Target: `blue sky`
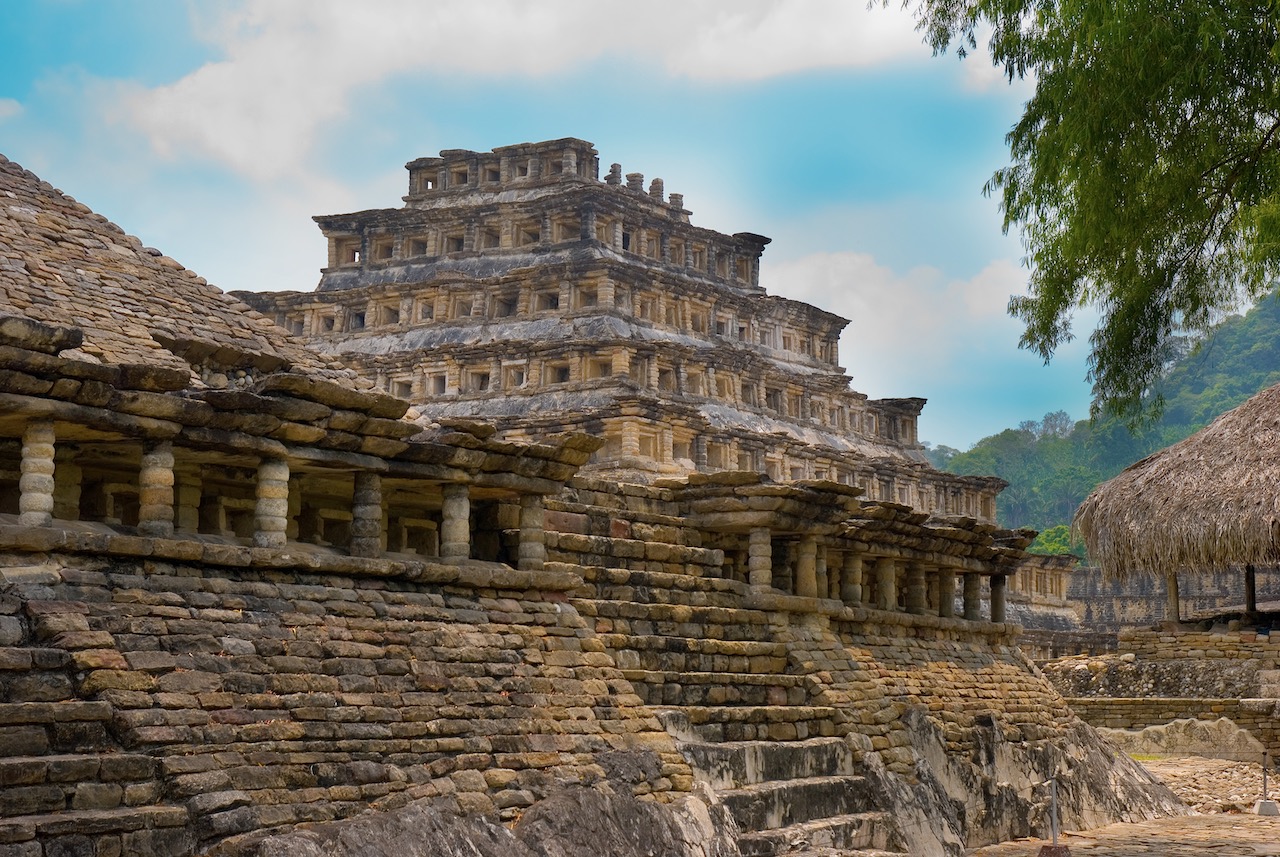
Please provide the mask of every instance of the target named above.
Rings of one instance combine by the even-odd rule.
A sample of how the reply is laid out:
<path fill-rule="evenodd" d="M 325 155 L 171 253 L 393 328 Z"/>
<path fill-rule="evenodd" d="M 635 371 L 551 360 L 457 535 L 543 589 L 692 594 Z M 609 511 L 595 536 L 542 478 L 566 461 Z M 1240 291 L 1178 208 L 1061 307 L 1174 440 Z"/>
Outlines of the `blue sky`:
<path fill-rule="evenodd" d="M 1030 89 L 1009 84 L 982 58 L 933 57 L 901 9 L 867 8 L 861 0 L 655 0 L 640 4 L 600 0 L 364 0 L 253 0 L 185 3 L 174 0 L 6 0 L 0 70 L 0 151 L 227 290 L 312 289 L 326 252 L 312 215 L 397 206 L 406 189 L 405 161 L 447 148 L 489 149 L 518 142 L 574 136 L 594 141 L 603 162 L 664 179 L 667 191 L 683 193 L 696 224 L 726 232 L 752 231 L 774 238 L 764 257 L 761 282 L 770 292 L 811 302 L 851 319 L 840 352 L 856 388 L 874 397 L 927 397 L 920 437 L 964 449 L 981 437 L 1059 408 L 1082 418 L 1089 403 L 1084 361 L 1089 319 L 1049 367 L 1016 346 L 1020 326 L 1003 311 L 1009 295 L 1026 289 L 1020 241 L 1001 234 L 998 206 L 980 188 L 1007 157 L 1003 141 Z"/>

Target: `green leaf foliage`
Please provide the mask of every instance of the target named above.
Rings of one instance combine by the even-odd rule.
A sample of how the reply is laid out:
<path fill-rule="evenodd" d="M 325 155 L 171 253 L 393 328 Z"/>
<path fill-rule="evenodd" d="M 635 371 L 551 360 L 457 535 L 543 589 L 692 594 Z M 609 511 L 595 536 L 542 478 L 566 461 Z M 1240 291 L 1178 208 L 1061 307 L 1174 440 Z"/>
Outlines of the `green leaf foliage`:
<path fill-rule="evenodd" d="M 1065 525 L 1055 525 L 1040 532 L 1037 537 L 1028 548 L 1028 552 L 1051 555 L 1072 555 L 1084 560 L 1084 547 L 1081 541 L 1072 542 L 1070 526 Z"/>
<path fill-rule="evenodd" d="M 1203 332 L 1243 303 L 1269 290 L 1280 271 L 1280 14 L 1276 0 L 908 0 L 929 43 L 939 52 L 954 46 L 962 55 L 976 48 L 979 28 L 990 25 L 989 55 L 1011 78 L 1034 74 L 1035 91 L 1007 139 L 1012 163 L 996 172 L 986 189 L 1000 198 L 1005 230 L 1016 229 L 1025 241 L 1029 294 L 1011 297 L 1008 310 L 1025 324 L 1020 344 L 1048 360 L 1072 335 L 1072 313 L 1085 306 L 1095 306 L 1101 317 L 1090 338 L 1089 380 L 1093 383 L 1093 415 L 1112 414 L 1135 426 L 1154 417 L 1168 402 L 1154 389 L 1184 332 Z"/>
<path fill-rule="evenodd" d="M 1135 431 L 1119 416 L 1075 422 L 1064 412 L 1056 412 L 980 440 L 968 451 L 948 456 L 944 469 L 961 474 L 996 474 L 1011 483 L 997 500 L 997 518 L 1003 526 L 1027 526 L 1043 531 L 1033 550 L 1044 552 L 1060 540 L 1047 534 L 1056 527 L 1068 526 L 1078 506 L 1093 488 L 1145 456 L 1186 437 L 1261 390 L 1280 382 L 1280 298 L 1271 294 L 1243 316 L 1231 316 L 1214 327 L 1196 346 L 1180 340 L 1177 350 L 1183 355 L 1165 367 L 1150 396 L 1162 396 L 1166 404 L 1162 416 Z"/>

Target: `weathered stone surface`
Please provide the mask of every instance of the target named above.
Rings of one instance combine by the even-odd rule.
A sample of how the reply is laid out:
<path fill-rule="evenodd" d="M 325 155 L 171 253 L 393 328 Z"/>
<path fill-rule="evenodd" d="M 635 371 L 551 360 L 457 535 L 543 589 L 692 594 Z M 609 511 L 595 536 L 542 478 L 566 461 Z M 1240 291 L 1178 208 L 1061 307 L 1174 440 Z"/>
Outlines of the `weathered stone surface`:
<path fill-rule="evenodd" d="M 425 802 L 339 824 L 305 825 L 292 832 L 227 843 L 211 852 L 211 857 L 411 857 L 574 857 L 588 853 L 597 857 L 736 857 L 738 851 L 722 820 L 718 828 L 704 804 L 692 797 L 673 808 L 583 789 L 560 792 L 531 806 L 512 830 L 489 818 L 458 815 Z"/>

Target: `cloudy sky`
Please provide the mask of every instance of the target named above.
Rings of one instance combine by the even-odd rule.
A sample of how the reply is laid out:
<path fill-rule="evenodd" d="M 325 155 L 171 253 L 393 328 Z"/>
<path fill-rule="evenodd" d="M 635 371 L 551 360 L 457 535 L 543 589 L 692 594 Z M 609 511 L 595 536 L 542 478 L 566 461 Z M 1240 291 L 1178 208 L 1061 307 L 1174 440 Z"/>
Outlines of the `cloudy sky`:
<path fill-rule="evenodd" d="M 538 3 L 509 0 L 5 0 L 0 75 L 0 151 L 227 290 L 311 290 L 326 252 L 312 215 L 399 206 L 407 187 L 406 161 L 447 148 L 482 149 L 574 135 L 594 142 L 603 162 L 664 179 L 667 191 L 683 193 L 696 224 L 730 233 L 746 230 L 771 236 L 760 278 L 770 292 L 811 302 L 850 319 L 840 354 L 858 389 L 874 397 L 927 397 L 920 437 L 963 449 L 988 434 L 1061 408 L 1079 418 L 1087 412 L 1084 353 L 1088 329 L 1048 367 L 1016 346 L 1020 326 L 1003 311 L 1009 296 L 1026 288 L 1018 235 L 1002 236 L 998 207 L 980 188 L 1007 157 L 1003 141 L 1029 91 L 1009 84 L 982 58 L 934 57 L 897 7 L 868 9 L 864 0 L 548 0 Z"/>

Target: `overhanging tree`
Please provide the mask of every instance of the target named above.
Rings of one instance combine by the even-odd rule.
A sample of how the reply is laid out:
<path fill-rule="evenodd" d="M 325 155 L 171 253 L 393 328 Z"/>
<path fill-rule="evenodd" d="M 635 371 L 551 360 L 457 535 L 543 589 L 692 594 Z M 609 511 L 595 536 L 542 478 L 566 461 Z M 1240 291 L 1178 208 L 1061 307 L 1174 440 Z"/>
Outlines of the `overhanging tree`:
<path fill-rule="evenodd" d="M 1006 228 L 1020 231 L 1030 272 L 1028 295 L 1011 297 L 1008 311 L 1026 324 L 1019 344 L 1048 359 L 1070 338 L 1073 312 L 1093 304 L 1101 319 L 1090 339 L 1089 378 L 1093 385 L 1095 417 L 1102 409 L 1136 422 L 1153 399 L 1145 396 L 1161 372 L 1179 333 L 1204 330 L 1227 311 L 1264 293 L 1280 271 L 1280 22 L 1277 2 L 1198 0 L 907 0 L 935 52 L 955 46 L 961 55 L 976 48 L 980 29 L 990 26 L 990 58 L 1011 77 L 1034 76 L 1036 90 L 1008 138 L 1012 162 L 993 176 L 985 191 L 999 195 Z"/>

